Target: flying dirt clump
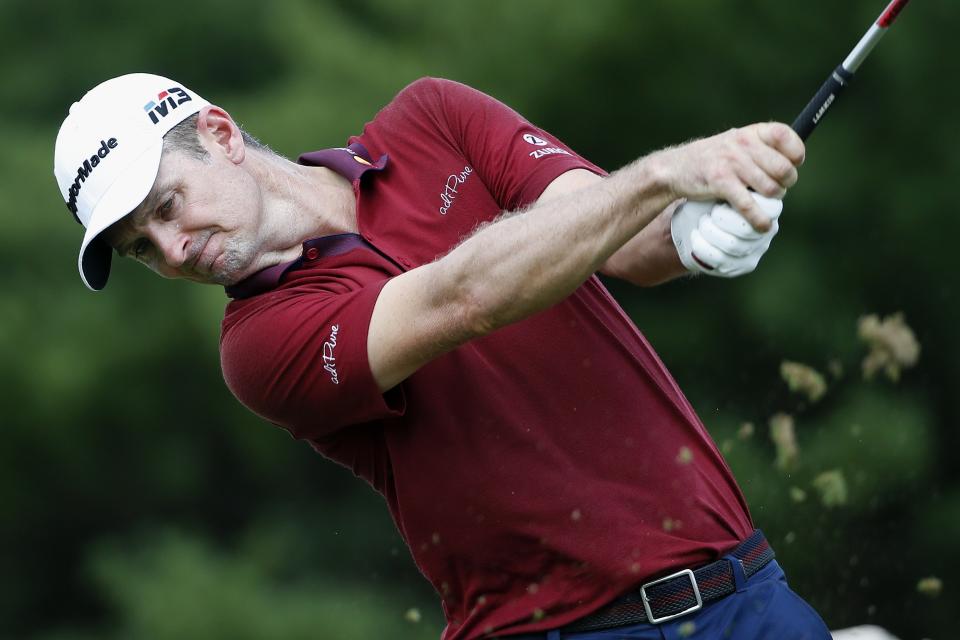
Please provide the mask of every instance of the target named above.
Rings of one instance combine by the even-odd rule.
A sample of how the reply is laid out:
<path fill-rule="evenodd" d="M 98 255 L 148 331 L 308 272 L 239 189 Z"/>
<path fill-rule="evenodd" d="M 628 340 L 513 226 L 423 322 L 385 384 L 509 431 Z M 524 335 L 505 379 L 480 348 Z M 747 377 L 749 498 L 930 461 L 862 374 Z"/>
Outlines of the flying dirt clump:
<path fill-rule="evenodd" d="M 881 320 L 876 314 L 861 317 L 858 323 L 858 337 L 867 344 L 870 350 L 862 363 L 864 377 L 869 380 L 879 371 L 883 371 L 891 381 L 898 381 L 902 369 L 913 367 L 919 359 L 920 346 L 911 328 L 905 324 L 903 313 L 896 313 Z"/>
<path fill-rule="evenodd" d="M 780 366 L 780 374 L 792 392 L 802 394 L 811 402 L 816 402 L 821 399 L 826 392 L 827 386 L 824 376 L 810 366 L 801 363 L 789 361 L 783 361 Z"/>
<path fill-rule="evenodd" d="M 821 473 L 813 479 L 813 485 L 820 495 L 821 503 L 828 508 L 846 505 L 848 498 L 848 492 L 846 480 L 844 474 L 839 470 L 829 470 Z"/>
<path fill-rule="evenodd" d="M 942 581 L 937 577 L 931 576 L 920 579 L 917 584 L 917 591 L 923 595 L 933 598 L 939 596 L 942 591 L 943 587 Z"/>
<path fill-rule="evenodd" d="M 786 471 L 795 467 L 799 456 L 799 449 L 796 438 L 793 417 L 785 413 L 778 413 L 770 418 L 770 436 L 775 446 L 776 452 L 776 467 L 782 471 Z"/>

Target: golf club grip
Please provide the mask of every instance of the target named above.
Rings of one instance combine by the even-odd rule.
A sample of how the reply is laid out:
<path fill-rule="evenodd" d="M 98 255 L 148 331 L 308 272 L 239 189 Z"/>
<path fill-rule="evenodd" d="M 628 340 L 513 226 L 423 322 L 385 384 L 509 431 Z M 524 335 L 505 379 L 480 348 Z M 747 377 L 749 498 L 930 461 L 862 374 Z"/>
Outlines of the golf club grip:
<path fill-rule="evenodd" d="M 791 125 L 792 129 L 805 141 L 835 101 L 844 88 L 853 79 L 853 74 L 849 72 L 841 65 L 835 69 L 821 86 L 817 93 Z"/>

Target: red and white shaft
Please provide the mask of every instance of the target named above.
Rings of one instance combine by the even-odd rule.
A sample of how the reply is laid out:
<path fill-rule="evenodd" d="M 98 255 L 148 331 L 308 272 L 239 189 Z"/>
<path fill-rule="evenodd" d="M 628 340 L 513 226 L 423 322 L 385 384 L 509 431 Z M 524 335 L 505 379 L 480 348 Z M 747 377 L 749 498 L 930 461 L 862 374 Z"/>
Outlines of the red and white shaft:
<path fill-rule="evenodd" d="M 895 21 L 904 7 L 908 4 L 909 0 L 893 0 L 867 32 L 843 62 L 842 67 L 850 73 L 855 73 L 863 61 L 887 30 Z"/>

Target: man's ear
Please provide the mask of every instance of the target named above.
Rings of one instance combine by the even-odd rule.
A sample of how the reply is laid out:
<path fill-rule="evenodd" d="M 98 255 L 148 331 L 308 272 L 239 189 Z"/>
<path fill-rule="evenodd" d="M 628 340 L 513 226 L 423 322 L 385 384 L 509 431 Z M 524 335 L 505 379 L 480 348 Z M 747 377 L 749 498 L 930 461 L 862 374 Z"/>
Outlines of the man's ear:
<path fill-rule="evenodd" d="M 243 161 L 245 154 L 245 148 L 240 130 L 229 114 L 222 109 L 214 105 L 204 106 L 198 113 L 197 124 L 197 131 L 201 142 L 210 153 L 221 153 L 234 163 L 238 164 Z"/>

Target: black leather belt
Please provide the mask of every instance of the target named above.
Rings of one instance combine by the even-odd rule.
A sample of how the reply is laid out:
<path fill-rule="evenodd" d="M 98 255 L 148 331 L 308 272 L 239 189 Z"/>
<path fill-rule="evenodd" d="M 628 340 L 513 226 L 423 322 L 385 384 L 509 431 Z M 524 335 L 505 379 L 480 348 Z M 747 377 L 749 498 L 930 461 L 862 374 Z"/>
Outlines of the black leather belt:
<path fill-rule="evenodd" d="M 686 569 L 645 583 L 638 589 L 618 598 L 599 610 L 560 628 L 561 632 L 585 632 L 641 623 L 659 624 L 700 610 L 705 604 L 727 596 L 736 590 L 736 582 L 730 561 L 726 557 L 694 570 Z M 729 554 L 741 563 L 744 575 L 748 578 L 772 561 L 775 554 L 760 530 L 756 531 Z M 540 635 L 504 636 L 504 640 L 522 640 L 526 638 L 544 638 Z"/>

